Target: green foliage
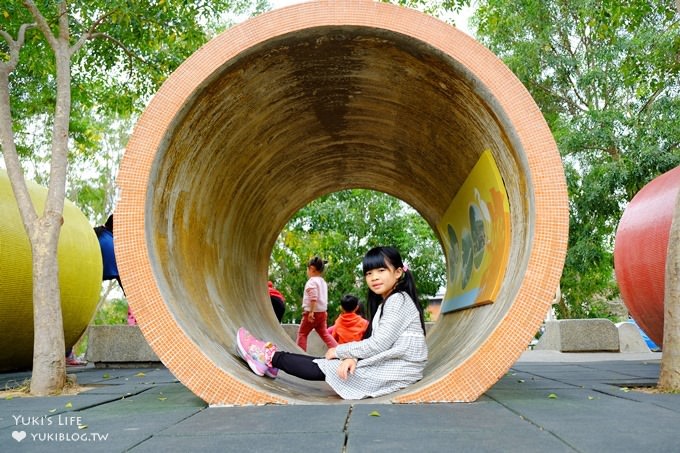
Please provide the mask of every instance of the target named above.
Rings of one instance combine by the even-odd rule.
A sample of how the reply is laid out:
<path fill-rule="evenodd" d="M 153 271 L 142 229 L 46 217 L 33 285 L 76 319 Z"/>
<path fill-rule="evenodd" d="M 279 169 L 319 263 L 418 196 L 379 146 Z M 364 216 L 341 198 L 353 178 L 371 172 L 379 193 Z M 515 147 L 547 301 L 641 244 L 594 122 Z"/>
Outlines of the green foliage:
<path fill-rule="evenodd" d="M 85 357 L 87 350 L 89 341 L 89 337 L 86 332 L 78 341 L 74 346 L 72 350 L 73 350 L 73 354 L 77 357 Z"/>
<path fill-rule="evenodd" d="M 370 248 L 380 245 L 391 245 L 397 247 L 413 271 L 423 303 L 443 286 L 445 273 L 443 252 L 432 230 L 420 215 L 403 202 L 386 194 L 359 189 L 331 193 L 316 200 L 299 211 L 282 231 L 272 253 L 270 268 L 270 278 L 286 298 L 286 312 L 283 322 L 300 321 L 303 289 L 306 281 L 306 265 L 309 259 L 317 255 L 328 261 L 324 276 L 329 288 L 329 322 L 333 322 L 339 311 L 339 301 L 343 294 L 352 293 L 365 303 L 367 291 L 361 268 L 361 262 L 364 255 Z"/>
<path fill-rule="evenodd" d="M 111 119 L 104 118 L 98 119 L 93 117 L 91 126 L 97 133 L 97 152 L 90 151 L 71 156 L 68 171 L 67 198 L 76 204 L 90 220 L 94 225 L 102 225 L 115 206 L 115 189 L 114 184 L 118 170 L 132 126 L 132 121 L 128 119 L 115 118 Z"/>
<path fill-rule="evenodd" d="M 441 18 L 451 12 L 459 12 L 464 7 L 470 5 L 471 1 L 469 0 L 446 0 L 442 1 L 428 0 L 395 0 L 397 1 L 381 0 L 386 3 L 392 3 L 409 8 L 415 9 L 436 17 Z"/>
<path fill-rule="evenodd" d="M 616 227 L 628 201 L 650 180 L 680 164 L 680 27 L 673 0 L 548 0 L 523 0 L 512 2 L 501 0 L 482 0 L 473 19 L 479 40 L 502 58 L 529 90 L 544 114 L 556 140 L 564 161 L 570 199 L 570 233 L 568 253 L 561 285 L 563 299 L 557 308 L 559 317 L 600 317 L 609 315 L 602 301 L 614 298 L 618 294 L 613 272 L 613 246 Z"/>
<path fill-rule="evenodd" d="M 264 11 L 268 6 L 266 0 L 215 0 L 196 2 L 141 0 L 136 1 L 118 0 L 106 1 L 95 0 L 86 2 L 68 2 L 70 45 L 85 37 L 87 42 L 71 57 L 71 114 L 69 128 L 69 162 L 68 197 L 77 203 L 93 221 L 104 218 L 112 209 L 114 172 L 134 120 L 170 73 L 228 23 L 230 15 L 250 15 Z M 45 186 L 49 183 L 53 119 L 56 96 L 55 74 L 56 68 L 55 54 L 37 27 L 27 30 L 25 45 L 20 49 L 19 63 L 10 76 L 10 100 L 16 146 L 28 177 Z M 36 22 L 22 2 L 18 1 L 0 5 L 0 29 L 16 39 L 21 25 Z M 59 0 L 43 0 L 35 3 L 55 33 L 57 29 Z M 6 39 L 0 39 L 0 62 L 9 60 L 9 47 Z M 118 135 L 123 130 L 125 137 Z"/>
<path fill-rule="evenodd" d="M 214 34 L 225 12 L 247 12 L 253 3 L 256 10 L 263 10 L 263 3 L 219 0 L 200 2 L 179 2 L 140 0 L 132 2 L 125 0 L 105 1 L 71 2 L 69 6 L 71 37 L 72 44 L 88 33 L 91 38 L 72 58 L 73 120 L 71 131 L 77 133 L 79 120 L 85 121 L 92 112 L 121 114 L 138 111 L 170 73 Z M 21 53 L 21 61 L 14 74 L 15 86 L 13 104 L 17 118 L 29 118 L 53 104 L 55 88 L 53 84 L 54 58 L 41 33 L 34 29 L 27 34 L 27 41 Z M 16 2 L 0 11 L 8 19 L 2 28 L 15 37 L 21 24 L 34 22 L 25 8 Z M 50 24 L 55 25 L 57 21 L 57 1 L 45 1 L 38 5 Z"/>
<path fill-rule="evenodd" d="M 128 304 L 126 299 L 121 298 L 104 301 L 95 314 L 93 322 L 94 325 L 106 325 L 127 324 L 127 316 Z"/>

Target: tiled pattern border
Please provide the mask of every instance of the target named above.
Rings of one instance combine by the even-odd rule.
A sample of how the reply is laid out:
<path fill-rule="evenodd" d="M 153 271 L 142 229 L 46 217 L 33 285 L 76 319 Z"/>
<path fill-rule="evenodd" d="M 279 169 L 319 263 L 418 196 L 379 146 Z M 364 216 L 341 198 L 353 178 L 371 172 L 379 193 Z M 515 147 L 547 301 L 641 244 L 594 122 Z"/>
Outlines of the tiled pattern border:
<path fill-rule="evenodd" d="M 454 401 L 473 401 L 500 378 L 526 348 L 526 330 L 535 328 L 543 317 L 559 281 L 566 249 L 568 229 L 568 210 L 565 184 L 559 153 L 539 110 L 526 90 L 511 72 L 491 53 L 468 36 L 433 18 L 407 9 L 366 0 L 307 2 L 267 13 L 230 29 L 203 47 L 173 73 L 156 95 L 142 116 L 128 145 L 118 180 L 121 196 L 116 212 L 116 251 L 126 291 L 140 322 L 140 328 L 156 353 L 177 378 L 197 395 L 211 404 L 243 405 L 248 404 L 293 403 L 239 380 L 213 363 L 181 330 L 165 305 L 154 279 L 145 237 L 145 203 L 148 180 L 156 151 L 174 117 L 197 86 L 221 64 L 245 49 L 276 36 L 312 27 L 327 25 L 355 25 L 385 29 L 411 36 L 439 49 L 461 63 L 493 94 L 515 128 L 526 155 L 535 202 L 534 240 L 525 276 L 515 302 L 503 320 L 490 336 L 481 341 L 476 350 L 463 364 L 426 387 L 401 394 L 392 401 L 403 403 Z"/>

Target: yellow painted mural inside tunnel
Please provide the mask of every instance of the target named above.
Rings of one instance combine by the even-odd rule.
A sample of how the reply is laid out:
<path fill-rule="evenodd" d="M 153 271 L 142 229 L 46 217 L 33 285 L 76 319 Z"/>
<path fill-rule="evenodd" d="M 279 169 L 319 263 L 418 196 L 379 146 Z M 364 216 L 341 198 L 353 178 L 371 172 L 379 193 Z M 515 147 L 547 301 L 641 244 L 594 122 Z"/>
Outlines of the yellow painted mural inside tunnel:
<path fill-rule="evenodd" d="M 443 244 L 447 261 L 447 289 L 442 302 L 441 314 L 493 302 L 499 291 L 506 269 L 510 247 L 510 219 L 508 198 L 501 175 L 490 151 L 485 150 L 456 195 L 437 227 Z"/>

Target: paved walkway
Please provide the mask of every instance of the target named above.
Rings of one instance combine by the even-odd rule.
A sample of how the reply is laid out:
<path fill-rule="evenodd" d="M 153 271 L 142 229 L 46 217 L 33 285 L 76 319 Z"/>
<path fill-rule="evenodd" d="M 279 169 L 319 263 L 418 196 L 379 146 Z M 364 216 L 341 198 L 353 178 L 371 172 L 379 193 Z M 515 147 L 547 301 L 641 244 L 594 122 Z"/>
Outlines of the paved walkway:
<path fill-rule="evenodd" d="M 166 369 L 121 369 L 69 368 L 69 372 L 76 372 L 80 385 L 92 385 L 93 389 L 78 395 L 43 398 L 16 398 L 0 401 L 0 451 L 175 452 L 397 452 L 651 452 L 680 451 L 680 395 L 646 393 L 629 388 L 655 385 L 659 374 L 660 354 L 566 354 L 548 351 L 532 351 L 526 353 L 499 382 L 474 403 L 406 405 L 362 404 L 313 405 L 210 408 L 190 392 Z M 22 381 L 28 373 L 0 374 L 0 384 Z"/>

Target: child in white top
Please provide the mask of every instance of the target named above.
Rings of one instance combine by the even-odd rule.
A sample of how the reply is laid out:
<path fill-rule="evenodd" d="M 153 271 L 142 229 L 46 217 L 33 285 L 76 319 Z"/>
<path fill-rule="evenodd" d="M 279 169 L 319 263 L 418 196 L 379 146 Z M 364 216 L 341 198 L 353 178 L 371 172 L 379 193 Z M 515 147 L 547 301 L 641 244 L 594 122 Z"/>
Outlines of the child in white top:
<path fill-rule="evenodd" d="M 305 285 L 303 295 L 302 305 L 303 309 L 303 316 L 299 327 L 296 342 L 305 352 L 307 349 L 307 341 L 309 333 L 314 329 L 321 339 L 330 348 L 337 346 L 337 343 L 327 330 L 327 312 L 328 296 L 327 285 L 322 275 L 326 262 L 317 256 L 308 261 L 307 272 L 308 280 Z"/>

